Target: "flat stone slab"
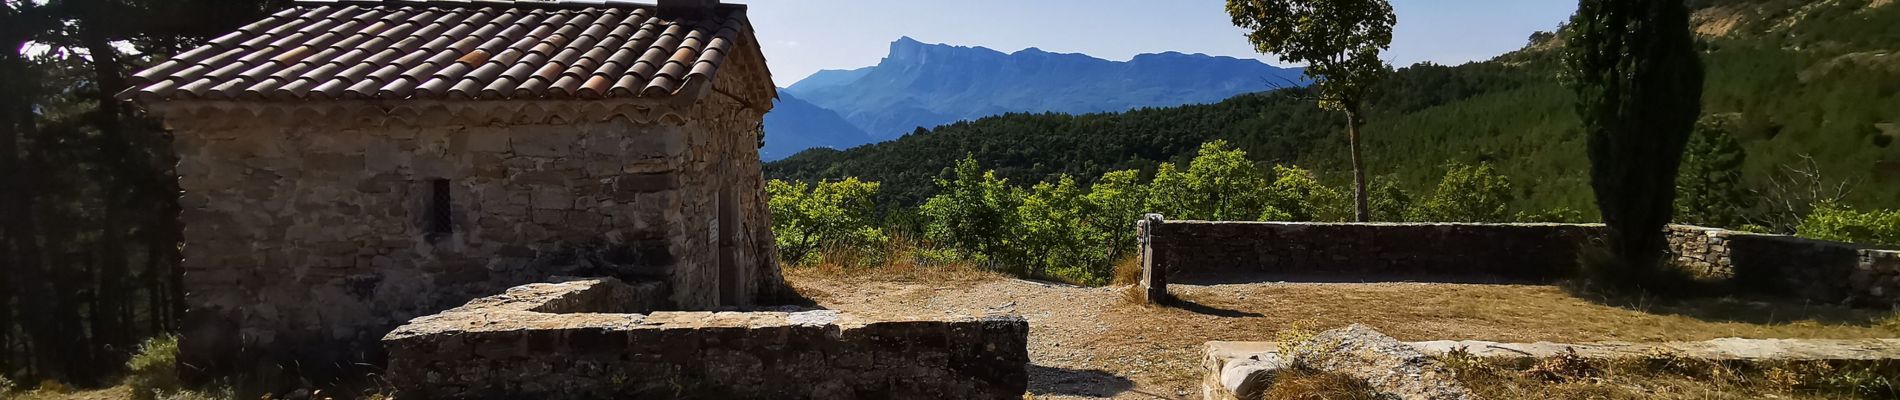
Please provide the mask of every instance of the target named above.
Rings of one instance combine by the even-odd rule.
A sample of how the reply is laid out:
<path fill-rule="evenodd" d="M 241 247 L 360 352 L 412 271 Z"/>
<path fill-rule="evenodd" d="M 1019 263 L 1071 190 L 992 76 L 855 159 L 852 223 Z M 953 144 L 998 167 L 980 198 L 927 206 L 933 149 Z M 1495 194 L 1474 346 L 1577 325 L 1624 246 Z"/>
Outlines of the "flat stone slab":
<path fill-rule="evenodd" d="M 1547 342 L 1525 343 L 1503 343 L 1483 341 L 1432 341 L 1408 343 L 1422 352 L 1436 356 L 1461 348 L 1473 356 L 1488 358 L 1545 358 L 1563 353 L 1573 348 L 1581 357 L 1592 359 L 1620 359 L 1649 357 L 1659 353 L 1700 360 L 1725 361 L 1783 360 L 1792 361 L 1860 361 L 1900 359 L 1900 339 L 1756 339 L 1724 338 L 1706 341 L 1646 343 L 1607 342 L 1568 344 Z"/>
<path fill-rule="evenodd" d="M 1506 343 L 1483 341 L 1427 341 L 1402 343 L 1418 352 L 1430 356 L 1441 356 L 1459 348 L 1476 357 L 1494 359 L 1540 359 L 1562 354 L 1574 349 L 1581 358 L 1600 360 L 1635 359 L 1665 354 L 1688 359 L 1727 362 L 1784 361 L 1869 361 L 1900 360 L 1900 339 L 1755 339 L 1726 338 L 1706 341 L 1642 343 L 1624 342 L 1565 343 L 1538 342 L 1534 343 Z M 1211 400 L 1256 398 L 1270 386 L 1280 369 L 1291 365 L 1287 357 L 1280 354 L 1279 342 L 1217 342 L 1206 342 L 1203 351 L 1203 398 Z"/>

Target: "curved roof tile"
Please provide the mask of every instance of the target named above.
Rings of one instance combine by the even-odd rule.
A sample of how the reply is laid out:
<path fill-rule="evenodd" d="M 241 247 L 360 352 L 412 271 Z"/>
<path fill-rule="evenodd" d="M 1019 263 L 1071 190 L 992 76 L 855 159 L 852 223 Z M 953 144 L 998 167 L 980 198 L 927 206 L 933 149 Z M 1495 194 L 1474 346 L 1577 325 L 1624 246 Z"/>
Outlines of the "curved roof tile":
<path fill-rule="evenodd" d="M 656 6 L 615 0 L 307 0 L 131 76 L 134 87 L 120 95 L 150 102 L 180 99 L 240 99 L 254 101 L 297 101 L 377 98 L 399 100 L 475 100 L 666 97 L 690 86 L 709 84 L 746 27 L 744 7 L 720 7 L 711 20 L 668 20 L 657 17 Z"/>

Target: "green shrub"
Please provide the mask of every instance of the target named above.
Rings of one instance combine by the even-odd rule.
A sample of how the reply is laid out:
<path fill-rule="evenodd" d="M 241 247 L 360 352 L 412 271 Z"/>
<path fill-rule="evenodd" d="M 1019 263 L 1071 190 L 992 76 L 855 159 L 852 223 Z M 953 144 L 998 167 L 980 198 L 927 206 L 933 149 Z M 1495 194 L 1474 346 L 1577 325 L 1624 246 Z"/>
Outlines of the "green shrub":
<path fill-rule="evenodd" d="M 773 218 L 772 225 L 781 261 L 795 266 L 812 263 L 828 250 L 864 254 L 877 252 L 888 239 L 883 230 L 873 224 L 874 206 L 872 199 L 880 188 L 877 182 L 862 182 L 853 177 L 832 182 L 821 181 L 814 184 L 773 180 L 767 182 L 768 208 Z"/>
<path fill-rule="evenodd" d="M 1812 211 L 1796 229 L 1797 236 L 1818 239 L 1886 246 L 1900 246 L 1900 210 L 1880 210 L 1860 212 L 1829 202 L 1823 202 L 1814 206 Z"/>
<path fill-rule="evenodd" d="M 1584 218 L 1582 212 L 1567 207 L 1559 206 L 1558 207 L 1541 211 L 1533 212 L 1522 211 L 1518 212 L 1514 218 L 1515 221 L 1521 223 L 1577 223 L 1584 222 Z"/>
<path fill-rule="evenodd" d="M 134 398 L 145 400 L 159 398 L 179 391 L 183 386 L 177 372 L 178 340 L 176 336 L 161 336 L 148 339 L 141 345 L 138 351 L 127 363 L 127 375 L 124 382 L 131 390 Z"/>

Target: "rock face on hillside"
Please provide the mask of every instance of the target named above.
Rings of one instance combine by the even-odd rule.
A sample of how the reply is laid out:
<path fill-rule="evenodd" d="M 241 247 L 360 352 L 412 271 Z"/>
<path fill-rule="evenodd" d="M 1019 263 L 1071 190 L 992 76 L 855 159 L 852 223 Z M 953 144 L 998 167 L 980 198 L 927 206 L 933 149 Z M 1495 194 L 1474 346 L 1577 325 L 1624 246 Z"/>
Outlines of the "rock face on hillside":
<path fill-rule="evenodd" d="M 1171 52 L 1139 55 L 1128 61 L 1111 61 L 1080 54 L 1051 53 L 1034 47 L 1009 54 L 985 48 L 922 43 L 906 37 L 892 43 L 889 55 L 876 66 L 852 70 L 822 71 L 781 91 L 835 112 L 873 138 L 857 144 L 891 139 L 924 127 L 1012 112 L 1051 112 L 1074 113 L 1115 112 L 1138 108 L 1215 102 L 1240 94 L 1302 84 L 1299 69 L 1273 67 L 1257 60 Z M 774 123 L 768 115 L 768 140 L 802 134 L 795 128 Z M 796 114 L 799 110 L 777 109 L 773 113 Z M 849 147 L 832 143 L 829 147 Z"/>

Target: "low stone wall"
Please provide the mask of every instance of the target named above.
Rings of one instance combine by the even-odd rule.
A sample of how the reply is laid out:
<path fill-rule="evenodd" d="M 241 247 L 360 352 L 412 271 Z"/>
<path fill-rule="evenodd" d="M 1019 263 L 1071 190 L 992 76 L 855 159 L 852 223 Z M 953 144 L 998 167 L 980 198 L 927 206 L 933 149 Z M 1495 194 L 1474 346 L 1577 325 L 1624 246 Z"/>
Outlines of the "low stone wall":
<path fill-rule="evenodd" d="M 627 299 L 640 299 L 642 290 L 609 278 L 523 286 L 440 314 L 415 319 L 382 339 L 390 358 L 387 375 L 402 397 L 435 398 L 958 398 L 1020 399 L 1027 388 L 1027 321 L 1017 316 L 905 321 L 866 321 L 832 311 L 774 312 L 655 312 L 648 314 L 612 314 L 596 312 L 640 312 Z"/>
<path fill-rule="evenodd" d="M 1173 274 L 1196 272 L 1253 272 L 1277 274 L 1358 274 L 1389 277 L 1418 276 L 1460 276 L 1522 280 L 1546 280 L 1567 275 L 1585 241 L 1602 233 L 1602 225 L 1531 224 L 1371 224 L 1180 221 L 1149 219 L 1144 250 L 1155 267 Z"/>
<path fill-rule="evenodd" d="M 1754 292 L 1780 295 L 1829 303 L 1849 303 L 1872 306 L 1888 306 L 1900 302 L 1900 251 L 1879 249 L 1864 245 L 1673 224 L 1667 228 L 1671 249 L 1679 263 L 1706 277 L 1729 280 L 1739 288 Z"/>
<path fill-rule="evenodd" d="M 1288 276 L 1343 275 L 1365 279 L 1498 279 L 1524 281 L 1547 281 L 1571 275 L 1584 245 L 1606 234 L 1601 224 L 1436 224 L 1171 221 L 1150 214 L 1137 224 L 1143 263 L 1143 292 L 1152 302 L 1166 299 L 1166 283 L 1184 274 L 1202 276 L 1241 273 L 1259 273 Z M 1731 283 L 1736 289 L 1827 303 L 1845 303 L 1881 307 L 1900 304 L 1900 251 L 1876 249 L 1854 244 L 1672 224 L 1666 236 L 1677 263 L 1705 280 Z"/>
<path fill-rule="evenodd" d="M 1884 250 L 1861 251 L 1861 258 L 1850 280 L 1855 294 L 1869 304 L 1900 304 L 1900 251 Z"/>

